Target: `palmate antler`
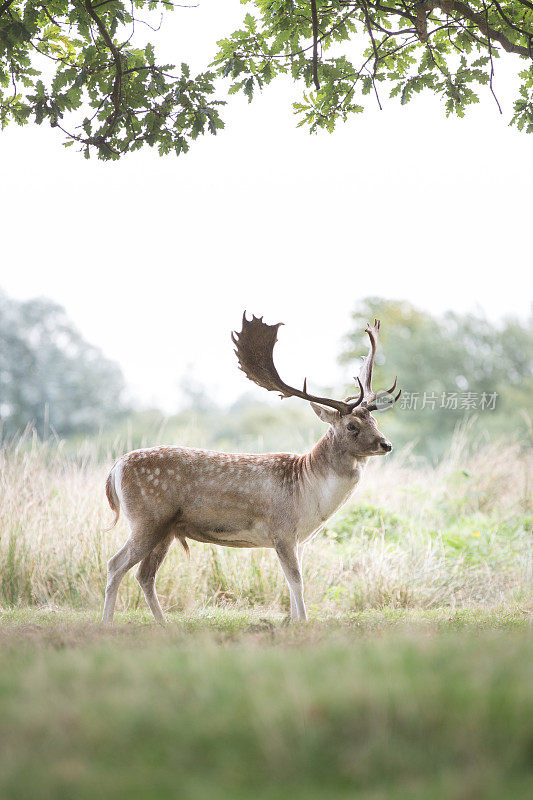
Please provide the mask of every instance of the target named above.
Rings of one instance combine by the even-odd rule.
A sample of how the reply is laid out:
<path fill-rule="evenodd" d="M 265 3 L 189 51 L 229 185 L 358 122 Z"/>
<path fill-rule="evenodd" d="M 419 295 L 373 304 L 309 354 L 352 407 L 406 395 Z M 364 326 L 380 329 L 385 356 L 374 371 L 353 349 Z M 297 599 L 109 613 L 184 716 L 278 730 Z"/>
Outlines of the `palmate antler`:
<path fill-rule="evenodd" d="M 367 325 L 365 332 L 369 335 L 370 343 L 369 351 L 367 356 L 363 358 L 359 373 L 355 380 L 359 383 L 360 393 L 358 399 L 362 406 L 366 407 L 370 411 L 378 410 L 390 407 L 398 400 L 401 394 L 401 388 L 395 396 L 393 394 L 397 384 L 397 376 L 390 389 L 375 393 L 372 388 L 372 378 L 374 362 L 380 326 L 380 321 L 375 318 L 373 326 Z M 346 401 L 354 399 L 350 397 Z"/>
<path fill-rule="evenodd" d="M 277 338 L 278 329 L 282 323 L 271 325 L 264 323 L 262 319 L 254 316 L 249 321 L 244 311 L 241 332 L 232 332 L 232 340 L 236 346 L 235 351 L 241 368 L 249 379 L 269 391 L 278 391 L 282 398 L 294 396 L 336 409 L 343 415 L 350 414 L 356 407 L 361 405 L 369 410 L 377 410 L 388 407 L 400 397 L 401 389 L 394 398 L 392 393 L 396 387 L 397 379 L 390 389 L 382 392 L 374 393 L 372 389 L 372 372 L 380 325 L 376 319 L 373 327 L 367 326 L 366 330 L 370 339 L 369 353 L 363 360 L 357 380 L 360 388 L 359 396 L 350 397 L 343 401 L 311 395 L 307 391 L 305 379 L 302 391 L 287 385 L 280 377 L 273 362 L 273 351 Z"/>
<path fill-rule="evenodd" d="M 248 378 L 260 386 L 270 391 L 279 391 L 282 398 L 294 396 L 336 409 L 343 415 L 351 413 L 363 400 L 363 393 L 353 402 L 345 402 L 309 394 L 306 388 L 306 379 L 302 390 L 295 389 L 287 384 L 280 378 L 273 361 L 273 349 L 277 339 L 277 333 L 281 323 L 270 325 L 263 322 L 261 318 L 253 317 L 248 321 L 244 311 L 241 332 L 232 332 L 232 340 L 236 346 L 235 351 L 241 368 Z"/>

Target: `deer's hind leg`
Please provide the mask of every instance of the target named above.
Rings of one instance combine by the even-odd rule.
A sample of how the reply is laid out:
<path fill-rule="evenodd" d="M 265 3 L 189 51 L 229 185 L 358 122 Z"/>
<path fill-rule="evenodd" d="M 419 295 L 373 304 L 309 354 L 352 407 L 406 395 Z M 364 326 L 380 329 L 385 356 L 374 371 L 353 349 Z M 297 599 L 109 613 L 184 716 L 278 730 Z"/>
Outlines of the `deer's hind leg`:
<path fill-rule="evenodd" d="M 123 546 L 108 562 L 107 582 L 102 620 L 103 624 L 112 622 L 119 585 L 124 576 L 132 567 L 151 553 L 162 537 L 161 532 L 153 527 L 147 528 L 136 527 L 132 529 L 130 537 Z"/>
<path fill-rule="evenodd" d="M 146 599 L 156 621 L 161 624 L 164 624 L 165 620 L 157 595 L 155 588 L 155 581 L 157 572 L 163 561 L 174 538 L 174 533 L 170 533 L 160 541 L 152 550 L 141 562 L 136 573 L 136 578 L 143 590 Z"/>

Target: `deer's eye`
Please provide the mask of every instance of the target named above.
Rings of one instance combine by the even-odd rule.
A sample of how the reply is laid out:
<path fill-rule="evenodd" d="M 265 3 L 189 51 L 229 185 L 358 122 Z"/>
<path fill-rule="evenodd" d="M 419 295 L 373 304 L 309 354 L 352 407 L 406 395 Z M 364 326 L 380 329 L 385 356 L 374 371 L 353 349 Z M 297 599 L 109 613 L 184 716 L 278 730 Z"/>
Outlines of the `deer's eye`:
<path fill-rule="evenodd" d="M 357 426 L 356 425 L 352 423 L 348 423 L 347 428 L 347 430 L 355 432 L 356 431 L 358 432 Z"/>

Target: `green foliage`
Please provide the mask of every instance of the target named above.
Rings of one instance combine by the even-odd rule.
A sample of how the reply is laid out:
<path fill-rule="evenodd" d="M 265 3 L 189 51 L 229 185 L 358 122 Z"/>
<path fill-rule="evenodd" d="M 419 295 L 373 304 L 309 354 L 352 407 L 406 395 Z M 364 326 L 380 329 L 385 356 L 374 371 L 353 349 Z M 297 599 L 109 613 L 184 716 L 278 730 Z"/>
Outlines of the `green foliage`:
<path fill-rule="evenodd" d="M 324 533 L 327 539 L 343 546 L 345 555 L 359 551 L 364 542 L 372 546 L 378 541 L 382 542 L 385 548 L 391 545 L 391 551 L 397 547 L 412 548 L 417 537 L 420 544 L 425 538 L 428 548 L 436 545 L 442 548 L 443 557 L 451 564 L 467 566 L 492 564 L 495 569 L 498 563 L 502 570 L 514 562 L 528 531 L 528 517 L 520 515 L 502 519 L 495 514 L 470 513 L 465 503 L 460 504 L 460 492 L 453 498 L 456 502 L 452 512 L 449 506 L 445 508 L 439 500 L 434 501 L 430 518 L 403 517 L 386 509 L 356 502 L 349 510 L 342 510 L 328 523 Z M 412 595 L 410 605 L 415 605 Z"/>
<path fill-rule="evenodd" d="M 362 503 L 354 506 L 347 512 L 340 512 L 338 516 L 327 525 L 326 535 L 339 543 L 346 542 L 353 538 L 354 536 L 372 538 L 379 536 L 389 539 L 397 539 L 401 534 L 402 530 L 407 530 L 410 522 L 382 508 Z"/>
<path fill-rule="evenodd" d="M 33 424 L 40 435 L 48 436 L 50 430 L 62 436 L 78 432 L 90 433 L 116 419 L 123 408 L 120 397 L 125 386 L 119 367 L 103 357 L 99 350 L 85 342 L 66 316 L 64 309 L 47 299 L 36 299 L 24 302 L 13 301 L 0 292 L 0 425 L 3 436 L 10 436 Z"/>
<path fill-rule="evenodd" d="M 533 132 L 533 67 L 529 67 L 528 69 L 521 72 L 520 76 L 523 82 L 519 91 L 520 97 L 515 101 L 514 108 L 514 115 L 512 121 L 521 130 L 525 129 L 527 133 Z"/>
<path fill-rule="evenodd" d="M 247 14 L 242 27 L 220 42 L 215 61 L 219 74 L 232 79 L 230 92 L 244 91 L 251 100 L 254 91 L 278 76 L 287 74 L 307 87 L 300 101 L 294 103 L 294 111 L 312 132 L 320 128 L 332 131 L 338 121 L 363 110 L 362 99 L 375 94 L 378 104 L 382 88 L 405 104 L 423 90 L 429 90 L 442 98 L 446 113 L 463 117 L 469 105 L 479 102 L 478 88 L 491 83 L 495 60 L 503 49 L 530 61 L 533 30 L 533 6 L 529 3 L 512 1 L 490 4 L 477 0 L 467 4 L 451 0 L 438 3 L 392 2 L 385 4 L 364 0 L 348 4 L 342 0 L 315 0 L 319 24 L 316 39 L 318 51 L 316 62 L 313 56 L 313 27 L 309 0 L 242 0 L 254 8 L 255 15 Z M 531 67 L 521 74 L 522 83 L 512 122 L 529 132 L 532 128 Z"/>
<path fill-rule="evenodd" d="M 78 142 L 87 159 L 94 150 L 102 160 L 116 159 L 145 145 L 157 148 L 159 154 L 187 152 L 191 141 L 207 131 L 214 134 L 224 126 L 218 111 L 225 101 L 214 99 L 216 78 L 229 79 L 229 95 L 242 92 L 250 103 L 257 92 L 283 74 L 306 86 L 301 98 L 293 105 L 301 125 L 333 131 L 337 122 L 363 110 L 366 98 L 387 92 L 404 104 L 425 89 L 441 96 L 446 113 L 463 117 L 468 106 L 479 101 L 478 88 L 491 83 L 495 60 L 503 49 L 530 62 L 533 31 L 533 8 L 530 3 L 507 0 L 493 4 L 475 0 L 467 5 L 457 0 L 443 0 L 439 3 L 394 1 L 384 4 L 370 0 L 316 0 L 318 28 L 314 33 L 310 0 L 243 0 L 250 8 L 239 29 L 221 40 L 212 65 L 215 69 L 192 76 L 186 63 L 179 69 L 159 61 L 152 42 L 136 47 L 135 25 L 172 11 L 175 4 L 166 0 L 109 0 L 105 2 L 56 0 L 9 0 L 0 4 L 0 124 L 47 123 L 66 134 L 65 147 Z M 520 72 L 521 83 L 511 123 L 529 132 L 533 129 L 532 67 Z"/>
<path fill-rule="evenodd" d="M 46 122 L 66 133 L 65 147 L 78 143 L 88 159 L 94 150 L 102 160 L 118 159 L 122 153 L 136 150 L 146 144 L 157 149 L 159 154 L 187 152 L 191 141 L 206 131 L 214 134 L 224 126 L 218 112 L 223 102 L 212 98 L 214 73 L 204 72 L 192 77 L 186 63 L 178 70 L 172 65 L 158 62 L 151 42 L 142 48 L 134 46 L 133 34 L 138 12 L 172 11 L 173 4 L 165 0 L 151 1 L 70 2 L 59 0 L 43 3 L 30 0 L 0 3 L 0 124 L 3 128 L 10 120 L 22 126 L 32 118 L 39 125 Z"/>

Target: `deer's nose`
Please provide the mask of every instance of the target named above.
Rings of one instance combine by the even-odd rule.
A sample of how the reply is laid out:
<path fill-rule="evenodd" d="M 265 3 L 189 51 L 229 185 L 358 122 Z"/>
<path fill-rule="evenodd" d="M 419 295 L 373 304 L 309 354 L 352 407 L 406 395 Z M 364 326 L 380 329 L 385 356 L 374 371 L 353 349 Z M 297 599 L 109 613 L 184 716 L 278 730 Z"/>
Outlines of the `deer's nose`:
<path fill-rule="evenodd" d="M 384 451 L 389 452 L 392 450 L 392 445 L 390 442 L 386 441 L 382 442 L 380 442 L 380 446 Z"/>

